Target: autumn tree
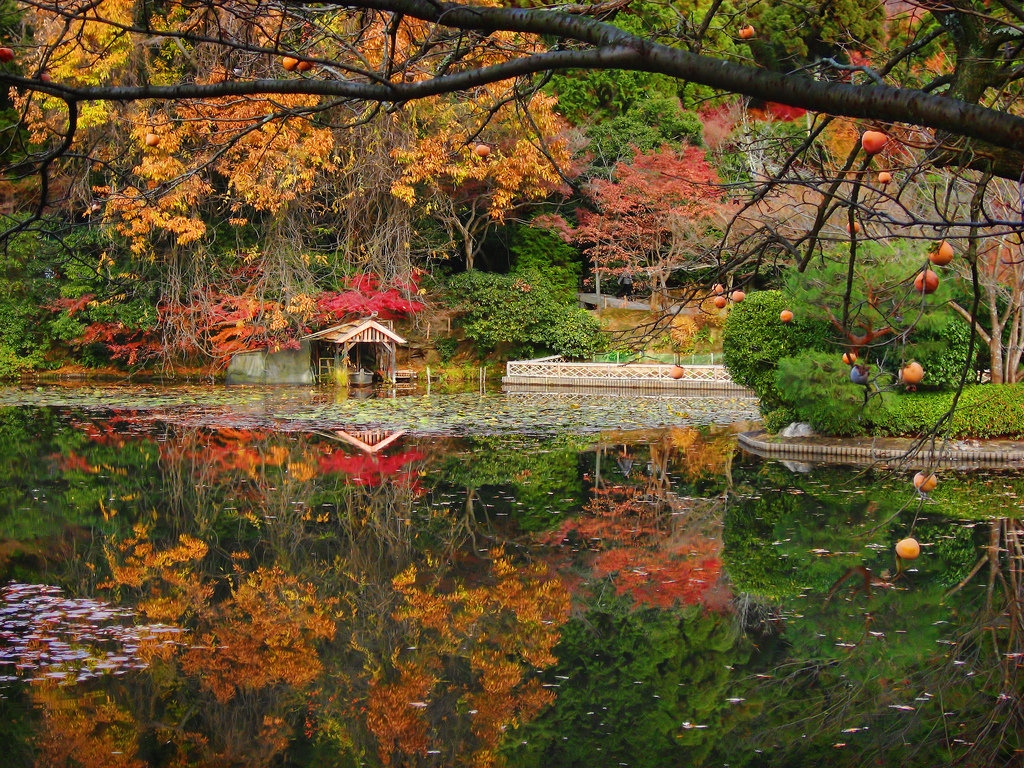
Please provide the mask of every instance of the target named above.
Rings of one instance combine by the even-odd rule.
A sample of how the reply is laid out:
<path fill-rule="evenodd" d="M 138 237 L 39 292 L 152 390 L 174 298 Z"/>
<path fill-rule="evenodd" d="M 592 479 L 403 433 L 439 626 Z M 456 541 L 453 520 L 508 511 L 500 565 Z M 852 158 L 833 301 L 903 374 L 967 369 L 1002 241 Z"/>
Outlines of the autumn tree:
<path fill-rule="evenodd" d="M 467 268 L 472 270 L 487 232 L 516 212 L 557 192 L 567 193 L 573 147 L 566 126 L 554 113 L 555 99 L 539 92 L 515 101 L 514 86 L 482 88 L 471 103 L 448 99 L 415 106 L 412 118 L 420 133 L 409 149 L 396 149 L 394 154 L 405 170 L 391 191 L 411 206 L 420 203 L 425 209 L 425 215 L 438 221 L 461 251 Z M 481 110 L 489 115 L 484 125 L 477 125 Z"/>
<path fill-rule="evenodd" d="M 465 93 L 478 108 L 452 132 L 462 171 L 440 174 L 446 204 L 477 161 L 465 151 L 483 138 L 502 109 L 520 110 L 539 157 L 560 160 L 533 115 L 543 115 L 538 93 L 548 72 L 584 69 L 660 74 L 713 91 L 809 110 L 803 124 L 788 134 L 785 150 L 754 175 L 742 205 L 755 208 L 780 188 L 815 198 L 809 227 L 793 237 L 769 225 L 728 227 L 714 256 L 719 273 L 759 274 L 790 266 L 805 272 L 829 242 L 826 225 L 837 209 L 878 213 L 875 221 L 891 233 L 908 226 L 931 226 L 942 232 L 966 219 L 950 212 L 939 195 L 939 217 L 924 216 L 913 210 L 900 183 L 881 190 L 871 172 L 927 177 L 935 168 L 949 168 L 958 183 L 973 183 L 984 173 L 1016 181 L 1024 164 L 1024 120 L 1017 113 L 1019 53 L 1014 45 L 1024 18 L 1013 5 L 986 9 L 966 0 L 940 8 L 890 12 L 887 35 L 854 3 L 817 5 L 812 27 L 795 48 L 797 59 L 757 57 L 758 36 L 737 43 L 733 9 L 716 3 L 681 12 L 675 25 L 608 23 L 622 7 L 615 3 L 553 11 L 403 0 L 358 0 L 323 11 L 299 5 L 283 9 L 260 4 L 173 9 L 160 15 L 122 1 L 106 0 L 101 10 L 89 4 L 25 3 L 31 21 L 0 79 L 16 92 L 31 158 L 13 171 L 38 175 L 40 204 L 16 228 L 38 228 L 48 205 L 68 222 L 72 211 L 110 210 L 130 238 L 135 225 L 152 226 L 163 242 L 184 249 L 204 230 L 181 212 L 211 190 L 209 217 L 221 220 L 264 218 L 278 235 L 292 226 L 290 188 L 315 196 L 321 174 L 338 174 L 350 160 L 338 138 L 342 130 L 398 115 L 374 156 L 378 159 L 412 147 L 413 123 L 403 121 L 414 101 L 437 107 L 443 94 Z M 890 138 L 887 150 L 867 153 L 854 141 L 846 153 L 823 146 L 841 116 L 855 137 L 866 128 L 883 129 Z M 360 201 L 403 186 L 389 173 L 361 173 L 339 187 Z M 778 10 L 763 17 L 773 45 L 802 23 Z M 973 232 L 1013 232 L 1021 227 L 1018 217 L 969 219 Z M 383 243 L 412 243 L 410 219 L 398 217 Z M 546 184 L 531 170 L 526 186 L 503 187 L 526 199 Z M 112 141 L 100 140 L 120 120 L 133 126 Z M 286 305 L 295 294 L 288 279 L 276 279 Z M 412 171 L 409 186 L 434 184 L 425 172 Z M 220 173 L 229 160 L 240 165 L 237 181 Z M 246 162 L 266 152 L 268 175 Z M 913 215 L 895 218 L 879 199 Z M 453 155 L 440 153 L 430 161 L 447 163 Z M 181 148 L 169 164 L 155 161 Z"/>
<path fill-rule="evenodd" d="M 675 271 L 710 266 L 703 258 L 709 251 L 716 228 L 724 224 L 726 211 L 716 173 L 706 161 L 703 150 L 690 146 L 677 151 L 667 148 L 645 156 L 637 150 L 632 163 L 618 163 L 614 180 L 594 179 L 588 190 L 599 212 L 580 211 L 580 224 L 573 234 L 593 260 L 598 293 L 601 275 L 625 276 L 648 285 L 655 299 L 664 293 L 669 281 Z"/>

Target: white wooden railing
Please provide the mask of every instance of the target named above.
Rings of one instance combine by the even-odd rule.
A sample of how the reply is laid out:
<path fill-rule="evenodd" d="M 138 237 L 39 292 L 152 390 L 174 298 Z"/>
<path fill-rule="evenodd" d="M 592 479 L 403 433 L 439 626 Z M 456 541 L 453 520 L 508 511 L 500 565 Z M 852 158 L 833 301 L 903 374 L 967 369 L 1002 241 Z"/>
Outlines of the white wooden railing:
<path fill-rule="evenodd" d="M 507 362 L 506 375 L 512 377 L 576 378 L 585 379 L 668 381 L 672 380 L 728 384 L 732 381 L 723 365 L 696 365 L 678 366 L 666 364 L 566 362 L 559 355 L 532 360 Z"/>

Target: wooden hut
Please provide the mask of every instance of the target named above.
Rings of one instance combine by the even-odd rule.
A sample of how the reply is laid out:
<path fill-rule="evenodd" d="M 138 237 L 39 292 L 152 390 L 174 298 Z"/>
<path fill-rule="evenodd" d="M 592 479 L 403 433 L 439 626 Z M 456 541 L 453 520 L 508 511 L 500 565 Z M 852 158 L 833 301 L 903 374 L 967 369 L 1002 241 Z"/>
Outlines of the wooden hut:
<path fill-rule="evenodd" d="M 308 335 L 302 339 L 311 343 L 315 374 L 320 381 L 331 378 L 342 365 L 347 366 L 355 372 L 379 373 L 392 383 L 396 382 L 397 364 L 397 345 L 407 345 L 407 341 L 382 322 L 372 318 L 365 319 L 329 327 Z"/>

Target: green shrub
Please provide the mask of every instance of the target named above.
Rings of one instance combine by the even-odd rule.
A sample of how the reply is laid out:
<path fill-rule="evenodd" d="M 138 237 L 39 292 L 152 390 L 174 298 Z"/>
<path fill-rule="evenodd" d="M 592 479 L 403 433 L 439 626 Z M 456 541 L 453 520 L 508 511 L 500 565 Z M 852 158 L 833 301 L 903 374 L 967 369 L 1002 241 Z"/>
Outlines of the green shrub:
<path fill-rule="evenodd" d="M 599 326 L 585 310 L 570 305 L 541 273 L 535 271 L 506 275 L 468 271 L 452 278 L 449 285 L 450 300 L 463 313 L 461 321 L 466 337 L 474 341 L 483 353 L 498 349 L 514 356 L 531 356 L 539 352 L 564 354 L 568 356 L 585 356 L 602 347 L 603 341 Z"/>
<path fill-rule="evenodd" d="M 891 397 L 891 393 L 879 393 L 872 385 L 868 390 L 870 396 L 865 398 L 865 386 L 852 383 L 849 376 L 850 370 L 834 352 L 811 351 L 780 359 L 776 377 L 776 385 L 785 403 L 803 421 L 809 422 L 816 431 L 829 435 L 859 435 L 869 431 L 876 413 L 885 408 L 885 404 Z M 895 381 L 884 372 L 878 386 L 884 388 Z"/>
<path fill-rule="evenodd" d="M 37 350 L 23 355 L 4 344 L 0 344 L 0 379 L 15 378 L 23 372 L 42 366 L 44 362 L 43 354 Z"/>
<path fill-rule="evenodd" d="M 1024 437 L 1024 385 L 1019 384 L 1005 385 L 993 385 L 989 384 L 965 388 L 949 425 L 949 434 L 954 437 L 971 437 L 984 438 L 1007 437 Z"/>
<path fill-rule="evenodd" d="M 441 337 L 436 339 L 434 347 L 442 364 L 448 363 L 454 357 L 459 343 L 458 339 L 451 337 Z"/>
<path fill-rule="evenodd" d="M 791 408 L 783 406 L 763 414 L 763 424 L 765 430 L 772 433 L 776 433 L 788 426 L 790 423 L 800 420 L 797 412 Z"/>
<path fill-rule="evenodd" d="M 605 349 L 607 338 L 602 334 L 599 321 L 587 312 L 575 307 L 561 307 L 553 317 L 554 323 L 549 336 L 549 344 L 554 351 L 568 358 L 589 358 Z"/>
<path fill-rule="evenodd" d="M 1024 384 L 986 385 L 969 386 L 964 389 L 954 414 L 940 429 L 939 435 L 955 438 L 1024 438 Z M 915 436 L 928 433 L 949 410 L 953 401 L 953 392 L 918 392 L 895 395 L 877 412 L 872 414 L 872 431 L 877 434 L 905 436 Z"/>
<path fill-rule="evenodd" d="M 753 390 L 759 398 L 763 415 L 773 411 L 786 403 L 776 385 L 776 370 L 779 360 L 806 350 L 821 349 L 827 345 L 830 332 L 827 325 L 819 321 L 803 321 L 798 315 L 791 324 L 780 321 L 780 313 L 788 306 L 780 291 L 760 291 L 749 294 L 743 302 L 733 305 L 724 327 L 723 336 L 724 363 L 734 381 Z"/>

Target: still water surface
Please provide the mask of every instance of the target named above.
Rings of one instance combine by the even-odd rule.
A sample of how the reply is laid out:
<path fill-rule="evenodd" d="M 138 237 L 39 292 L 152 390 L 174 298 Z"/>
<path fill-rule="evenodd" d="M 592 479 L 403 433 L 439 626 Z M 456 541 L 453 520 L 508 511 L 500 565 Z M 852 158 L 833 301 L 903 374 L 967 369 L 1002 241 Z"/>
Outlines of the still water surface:
<path fill-rule="evenodd" d="M 1022 562 L 1020 513 L 1024 480 L 1015 473 L 946 472 L 931 499 L 916 496 L 907 473 L 785 465 L 741 454 L 733 438 L 757 413 L 747 399 L 603 398 L 576 396 L 435 395 L 358 401 L 306 390 L 0 389 L 0 713 L 2 766 L 588 766 L 1018 765 L 1021 758 Z M 922 542 L 921 558 L 901 568 L 891 547 L 908 534 Z"/>

